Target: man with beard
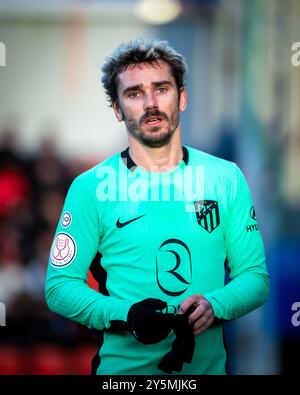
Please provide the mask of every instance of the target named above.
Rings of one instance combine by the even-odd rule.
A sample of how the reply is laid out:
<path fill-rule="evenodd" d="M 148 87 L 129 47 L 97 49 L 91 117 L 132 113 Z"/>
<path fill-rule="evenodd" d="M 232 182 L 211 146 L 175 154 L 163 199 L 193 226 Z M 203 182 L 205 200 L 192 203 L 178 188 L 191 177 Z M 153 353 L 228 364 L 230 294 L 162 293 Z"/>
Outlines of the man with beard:
<path fill-rule="evenodd" d="M 187 97 L 185 86 L 186 68 L 185 59 L 164 41 L 139 39 L 121 45 L 104 61 L 102 82 L 117 119 L 126 125 L 129 147 L 77 177 L 69 189 L 50 253 L 46 289 L 47 304 L 53 311 L 94 329 L 97 334 L 99 351 L 93 361 L 93 373 L 100 374 L 225 374 L 226 356 L 223 340 L 223 321 L 239 318 L 264 303 L 269 292 L 269 278 L 266 267 L 264 250 L 248 186 L 239 168 L 234 164 L 181 144 L 179 114 L 186 109 Z M 89 288 L 86 283 L 89 267 L 99 284 L 99 293 Z M 230 281 L 224 284 L 226 260 L 230 271 Z"/>

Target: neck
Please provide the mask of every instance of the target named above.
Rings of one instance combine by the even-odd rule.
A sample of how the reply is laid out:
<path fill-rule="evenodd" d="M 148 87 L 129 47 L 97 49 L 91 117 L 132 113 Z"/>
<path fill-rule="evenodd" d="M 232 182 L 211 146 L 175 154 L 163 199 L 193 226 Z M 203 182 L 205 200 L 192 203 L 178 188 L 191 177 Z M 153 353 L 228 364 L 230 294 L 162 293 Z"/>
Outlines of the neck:
<path fill-rule="evenodd" d="M 132 159 L 138 166 L 143 168 L 148 171 L 161 172 L 168 171 L 175 167 L 179 164 L 183 157 L 183 153 L 182 148 L 179 127 L 174 133 L 169 143 L 161 147 L 157 148 L 153 148 L 142 145 L 142 144 L 130 135 L 129 136 L 129 153 Z"/>

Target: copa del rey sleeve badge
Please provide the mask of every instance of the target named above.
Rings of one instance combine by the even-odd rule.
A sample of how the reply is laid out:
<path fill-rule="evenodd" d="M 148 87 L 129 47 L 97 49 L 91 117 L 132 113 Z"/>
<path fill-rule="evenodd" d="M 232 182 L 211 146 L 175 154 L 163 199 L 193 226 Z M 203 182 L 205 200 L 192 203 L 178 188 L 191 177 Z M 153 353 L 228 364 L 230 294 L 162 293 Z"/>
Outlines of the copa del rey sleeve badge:
<path fill-rule="evenodd" d="M 51 248 L 50 255 L 51 265 L 59 268 L 64 267 L 70 264 L 74 259 L 76 255 L 77 250 L 75 241 L 72 236 L 63 232 L 61 232 L 56 235 Z"/>

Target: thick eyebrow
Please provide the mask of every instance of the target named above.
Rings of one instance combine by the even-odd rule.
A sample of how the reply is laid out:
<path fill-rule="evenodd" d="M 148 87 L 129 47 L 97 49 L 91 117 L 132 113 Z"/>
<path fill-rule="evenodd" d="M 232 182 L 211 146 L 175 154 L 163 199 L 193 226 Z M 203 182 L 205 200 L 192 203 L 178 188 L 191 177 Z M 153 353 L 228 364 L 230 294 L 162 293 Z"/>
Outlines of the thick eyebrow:
<path fill-rule="evenodd" d="M 143 87 L 143 84 L 138 84 L 136 85 L 130 86 L 124 89 L 123 91 L 123 95 L 124 95 L 128 92 L 132 91 L 139 90 Z"/>
<path fill-rule="evenodd" d="M 155 87 L 163 85 L 174 85 L 170 82 L 172 81 L 167 80 L 163 80 L 163 81 L 154 82 L 151 84 L 155 86 Z"/>
<path fill-rule="evenodd" d="M 123 94 L 124 95 L 129 92 L 132 91 L 138 90 L 142 89 L 143 85 L 144 84 L 138 84 L 136 85 L 130 86 L 124 89 Z M 163 85 L 173 85 L 171 81 L 167 80 L 161 80 L 163 81 L 152 82 L 151 85 L 154 85 L 152 86 L 157 87 Z"/>

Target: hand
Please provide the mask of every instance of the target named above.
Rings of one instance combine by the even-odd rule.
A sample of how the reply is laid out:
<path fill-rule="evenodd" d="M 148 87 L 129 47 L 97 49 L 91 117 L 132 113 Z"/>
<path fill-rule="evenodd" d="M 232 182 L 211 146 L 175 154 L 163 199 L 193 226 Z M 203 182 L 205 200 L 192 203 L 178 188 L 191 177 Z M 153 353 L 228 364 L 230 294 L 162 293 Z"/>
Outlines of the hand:
<path fill-rule="evenodd" d="M 214 314 L 213 309 L 209 301 L 199 294 L 196 294 L 189 297 L 182 302 L 179 310 L 179 314 L 184 314 L 191 306 L 195 306 L 195 310 L 189 315 L 188 319 L 190 324 L 193 324 L 193 334 L 198 335 L 205 331 L 205 330 L 211 326 L 214 320 Z"/>

